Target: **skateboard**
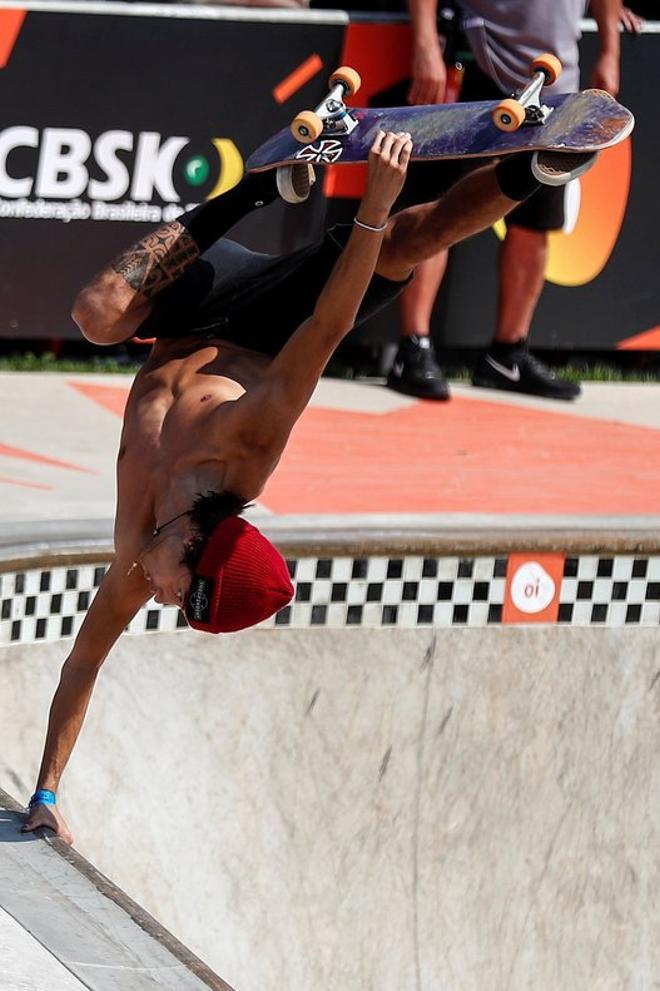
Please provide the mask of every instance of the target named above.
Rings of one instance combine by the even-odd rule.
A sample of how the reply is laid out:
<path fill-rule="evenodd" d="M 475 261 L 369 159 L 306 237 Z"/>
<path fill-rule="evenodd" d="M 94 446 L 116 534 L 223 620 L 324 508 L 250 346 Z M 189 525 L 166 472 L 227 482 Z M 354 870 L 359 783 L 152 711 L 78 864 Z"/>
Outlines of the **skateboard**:
<path fill-rule="evenodd" d="M 412 160 L 434 160 L 471 157 L 493 157 L 521 151 L 545 150 L 587 152 L 603 150 L 624 140 L 634 128 L 633 114 L 604 91 L 592 89 L 573 94 L 542 97 L 543 86 L 553 84 L 561 70 L 560 61 L 551 55 L 540 55 L 530 66 L 530 83 L 513 97 L 497 101 L 389 108 L 358 108 L 346 105 L 345 100 L 359 91 L 360 77 L 355 70 L 345 66 L 330 76 L 328 97 L 313 111 L 304 111 L 297 115 L 290 127 L 280 131 L 258 148 L 246 162 L 247 171 L 256 172 L 299 162 L 328 165 L 366 162 L 377 131 L 410 132 L 413 142 Z"/>

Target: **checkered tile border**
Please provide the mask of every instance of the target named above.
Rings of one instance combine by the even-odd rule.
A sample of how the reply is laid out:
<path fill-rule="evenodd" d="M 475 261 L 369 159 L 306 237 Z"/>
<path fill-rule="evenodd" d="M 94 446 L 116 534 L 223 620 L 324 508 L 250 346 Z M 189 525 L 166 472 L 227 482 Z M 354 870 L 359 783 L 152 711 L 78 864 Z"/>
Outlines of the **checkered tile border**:
<path fill-rule="evenodd" d="M 373 557 L 301 558 L 287 562 L 296 590 L 294 602 L 262 625 L 275 628 L 346 627 L 486 626 L 501 623 L 506 583 L 507 557 Z M 558 624 L 579 626 L 660 626 L 660 557 L 592 556 L 566 557 L 560 594 Z M 58 567 L 0 574 L 0 644 L 52 641 L 76 635 L 108 565 L 101 563 L 71 567 Z M 179 609 L 150 602 L 139 612 L 126 631 L 132 633 L 165 632 L 188 628 Z"/>
<path fill-rule="evenodd" d="M 614 557 L 582 556 L 566 558 L 560 597 L 558 622 L 577 626 L 592 625 L 620 626 L 631 625 L 660 626 L 660 557 L 643 557 L 621 556 Z"/>

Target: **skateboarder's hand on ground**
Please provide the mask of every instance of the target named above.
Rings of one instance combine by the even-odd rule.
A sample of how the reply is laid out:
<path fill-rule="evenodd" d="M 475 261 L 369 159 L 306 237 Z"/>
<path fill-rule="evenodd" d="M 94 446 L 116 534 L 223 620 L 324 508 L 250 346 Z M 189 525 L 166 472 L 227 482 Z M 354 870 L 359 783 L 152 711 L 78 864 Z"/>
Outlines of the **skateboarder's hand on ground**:
<path fill-rule="evenodd" d="M 403 186 L 413 146 L 410 134 L 378 131 L 369 154 L 366 189 L 358 212 L 360 220 L 378 227 L 387 221 L 391 209 Z"/>
<path fill-rule="evenodd" d="M 73 836 L 66 822 L 56 806 L 36 804 L 29 811 L 26 820 L 21 828 L 21 832 L 29 832 L 42 827 L 50 829 L 66 843 L 70 845 L 73 841 Z"/>

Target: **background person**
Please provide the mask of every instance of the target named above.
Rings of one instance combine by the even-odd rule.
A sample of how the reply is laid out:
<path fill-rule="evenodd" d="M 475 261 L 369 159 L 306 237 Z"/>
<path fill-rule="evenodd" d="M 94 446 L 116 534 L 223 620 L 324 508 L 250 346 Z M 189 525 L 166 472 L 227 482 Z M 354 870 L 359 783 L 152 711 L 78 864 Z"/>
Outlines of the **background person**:
<path fill-rule="evenodd" d="M 532 319 L 544 285 L 549 231 L 561 229 L 564 221 L 564 188 L 544 187 L 507 217 L 507 232 L 499 251 L 497 312 L 494 339 L 478 360 L 472 381 L 476 385 L 569 400 L 581 394 L 580 386 L 557 377 L 527 349 Z M 496 100 L 528 84 L 529 66 L 535 55 L 548 50 L 559 57 L 564 69 L 549 92 L 556 94 L 579 90 L 578 40 L 587 0 L 461 0 L 455 7 L 473 56 L 467 61 L 460 96 L 461 101 Z M 418 398 L 449 399 L 449 390 L 430 337 L 431 315 L 446 268 L 447 252 L 441 252 L 418 267 L 415 280 L 405 289 L 400 301 L 402 339 L 387 380 L 388 387 Z M 409 0 L 413 37 L 412 76 L 407 100 L 412 104 L 440 103 L 444 101 L 447 84 L 447 69 L 438 32 L 438 0 Z M 600 51 L 590 83 L 616 96 L 619 88 L 620 22 L 622 11 L 621 0 L 593 0 L 590 10 L 598 25 Z M 471 165 L 451 163 L 440 169 L 413 162 L 401 203 L 437 197 L 439 183 L 449 185 Z M 639 30 L 639 21 L 626 10 L 623 24 L 630 30 Z"/>

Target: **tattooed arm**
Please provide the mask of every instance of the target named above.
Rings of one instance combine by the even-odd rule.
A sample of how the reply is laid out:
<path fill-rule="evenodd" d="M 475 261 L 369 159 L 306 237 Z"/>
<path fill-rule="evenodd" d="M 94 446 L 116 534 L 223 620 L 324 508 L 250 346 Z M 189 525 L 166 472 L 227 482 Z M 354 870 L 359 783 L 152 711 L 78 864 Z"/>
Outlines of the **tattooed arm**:
<path fill-rule="evenodd" d="M 199 248 L 188 230 L 177 220 L 149 234 L 117 257 L 78 293 L 71 314 L 86 338 L 97 344 L 107 345 L 122 342 L 131 336 L 151 311 L 153 298 L 178 278 L 199 256 Z"/>

